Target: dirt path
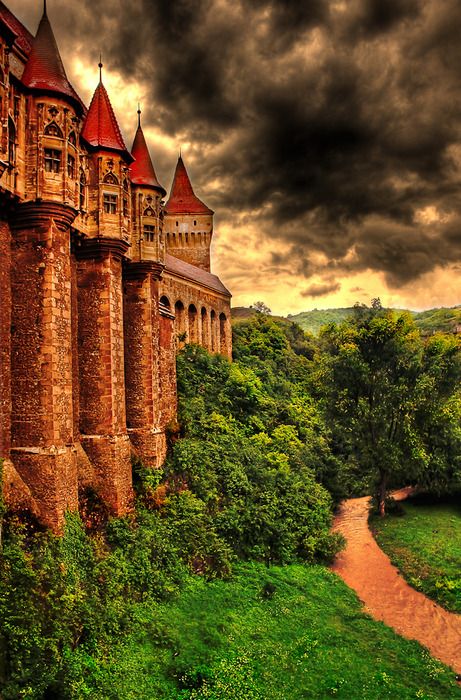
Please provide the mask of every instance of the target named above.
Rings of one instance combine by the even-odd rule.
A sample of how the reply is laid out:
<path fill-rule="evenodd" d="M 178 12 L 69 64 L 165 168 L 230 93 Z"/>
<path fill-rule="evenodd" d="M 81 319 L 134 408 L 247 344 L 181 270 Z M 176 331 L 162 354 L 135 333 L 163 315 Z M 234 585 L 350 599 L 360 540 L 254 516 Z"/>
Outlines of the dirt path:
<path fill-rule="evenodd" d="M 457 673 L 461 673 L 461 616 L 448 612 L 408 585 L 376 543 L 368 527 L 368 519 L 369 497 L 348 500 L 344 503 L 335 519 L 333 529 L 342 533 L 347 541 L 346 549 L 339 554 L 333 568 L 351 588 L 355 590 L 370 614 L 376 619 L 381 620 L 403 636 L 417 640 L 429 649 L 432 655 L 453 668 Z M 406 491 L 395 494 L 401 498 L 406 497 Z"/>

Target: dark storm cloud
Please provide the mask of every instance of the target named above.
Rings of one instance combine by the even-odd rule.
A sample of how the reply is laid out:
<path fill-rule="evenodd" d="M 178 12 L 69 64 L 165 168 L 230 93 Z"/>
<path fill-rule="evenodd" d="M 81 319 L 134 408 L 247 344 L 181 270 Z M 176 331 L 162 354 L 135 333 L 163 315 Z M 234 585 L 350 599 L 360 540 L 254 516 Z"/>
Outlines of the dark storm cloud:
<path fill-rule="evenodd" d="M 331 293 L 337 292 L 341 287 L 340 283 L 332 281 L 333 282 L 328 282 L 316 284 L 312 284 L 300 293 L 302 297 L 311 297 L 313 298 L 325 296 Z"/>
<path fill-rule="evenodd" d="M 107 0 L 83 0 L 66 6 L 66 13 L 54 18 L 60 45 L 77 46 L 97 63 L 100 49 L 106 64 L 129 80 L 141 81 L 150 99 L 144 107 L 143 123 L 156 125 L 171 136 L 194 143 L 190 164 L 196 189 L 223 218 L 230 221 L 240 212 L 251 212 L 252 220 L 266 237 L 276 243 L 273 263 L 282 270 L 288 266 L 307 277 L 316 272 L 348 273 L 369 269 L 384 272 L 390 285 L 401 286 L 438 266 L 461 261 L 459 150 L 461 118 L 461 4 L 456 0 L 311 0 L 138 0 L 115 2 L 109 13 Z M 417 211 L 434 206 L 451 224 L 423 225 Z M 324 253 L 327 263 L 312 263 L 312 253 Z M 211 180 L 220 184 L 210 189 Z M 93 26 L 94 36 L 87 36 Z"/>

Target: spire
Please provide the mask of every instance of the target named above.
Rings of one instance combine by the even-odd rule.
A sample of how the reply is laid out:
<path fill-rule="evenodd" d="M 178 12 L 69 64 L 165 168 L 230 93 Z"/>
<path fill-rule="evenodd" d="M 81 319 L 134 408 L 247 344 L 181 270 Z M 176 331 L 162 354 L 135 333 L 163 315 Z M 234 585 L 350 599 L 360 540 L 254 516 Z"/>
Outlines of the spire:
<path fill-rule="evenodd" d="M 163 198 L 166 194 L 166 190 L 162 187 L 158 181 L 141 126 L 141 111 L 138 105 L 137 115 L 138 113 L 138 125 L 131 151 L 131 154 L 134 159 L 134 163 L 130 166 L 130 172 L 131 180 L 134 185 L 141 185 L 154 187 L 161 192 Z"/>
<path fill-rule="evenodd" d="M 165 206 L 165 210 L 167 214 L 213 214 L 213 211 L 206 206 L 194 193 L 190 180 L 182 159 L 180 154 L 175 172 L 173 182 L 169 199 Z"/>
<path fill-rule="evenodd" d="M 68 80 L 66 74 L 52 29 L 46 13 L 46 1 L 44 1 L 44 10 L 22 77 L 23 84 L 29 89 L 47 94 L 52 93 L 69 98 L 77 105 L 79 110 L 83 112 L 83 104 Z"/>
<path fill-rule="evenodd" d="M 93 96 L 82 130 L 81 135 L 90 146 L 108 149 L 121 152 L 127 160 L 131 162 L 132 158 L 128 152 L 125 144 L 116 118 L 106 90 L 101 79 L 101 74 L 102 64 L 100 60 L 99 66 L 100 72 L 100 81 Z"/>

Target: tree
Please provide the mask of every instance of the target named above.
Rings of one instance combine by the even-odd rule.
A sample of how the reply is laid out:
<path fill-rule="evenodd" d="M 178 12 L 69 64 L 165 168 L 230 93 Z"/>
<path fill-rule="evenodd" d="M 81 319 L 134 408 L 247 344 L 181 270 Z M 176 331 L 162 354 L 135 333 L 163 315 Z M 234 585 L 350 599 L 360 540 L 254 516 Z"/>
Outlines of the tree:
<path fill-rule="evenodd" d="M 256 301 L 249 307 L 260 313 L 265 314 L 267 315 L 271 313 L 271 309 L 262 301 Z"/>
<path fill-rule="evenodd" d="M 433 469 L 435 481 L 441 478 L 441 472 L 449 468 L 449 456 L 459 451 L 460 439 L 456 416 L 459 411 L 449 410 L 461 377 L 460 341 L 454 336 L 435 336 L 424 343 L 409 314 L 397 315 L 376 305 L 367 314 L 359 315 L 340 325 L 330 324 L 321 333 L 322 350 L 317 379 L 327 415 L 343 449 L 358 462 L 363 474 L 373 478 L 380 515 L 385 515 L 385 500 L 387 488 L 421 480 L 430 481 L 427 477 Z"/>

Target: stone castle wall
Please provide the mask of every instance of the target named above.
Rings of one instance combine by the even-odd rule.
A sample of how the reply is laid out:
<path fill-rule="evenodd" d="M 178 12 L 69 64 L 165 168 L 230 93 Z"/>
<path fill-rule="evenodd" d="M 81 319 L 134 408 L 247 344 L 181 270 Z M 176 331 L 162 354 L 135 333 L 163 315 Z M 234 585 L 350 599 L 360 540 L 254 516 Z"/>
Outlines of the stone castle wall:
<path fill-rule="evenodd" d="M 164 233 L 163 187 L 131 182 L 129 169 L 133 159 L 123 146 L 113 148 L 91 144 L 81 136 L 87 114 L 75 97 L 48 90 L 43 94 L 20 85 L 31 37 L 25 32 L 19 44 L 5 19 L 5 8 L 0 8 L 0 147 L 0 458 L 3 462 L 3 495 L 12 510 L 26 511 L 59 533 L 67 510 L 75 511 L 88 497 L 102 499 L 109 514 L 123 515 L 133 507 L 131 459 L 136 454 L 147 466 L 160 467 L 166 456 L 167 434 L 176 424 L 176 353 L 186 341 L 200 344 L 212 351 L 231 357 L 230 294 L 209 271 L 212 216 L 175 220 L 171 239 Z M 165 269 L 166 253 L 174 254 L 176 244 L 180 258 L 190 264 L 188 279 Z"/>

